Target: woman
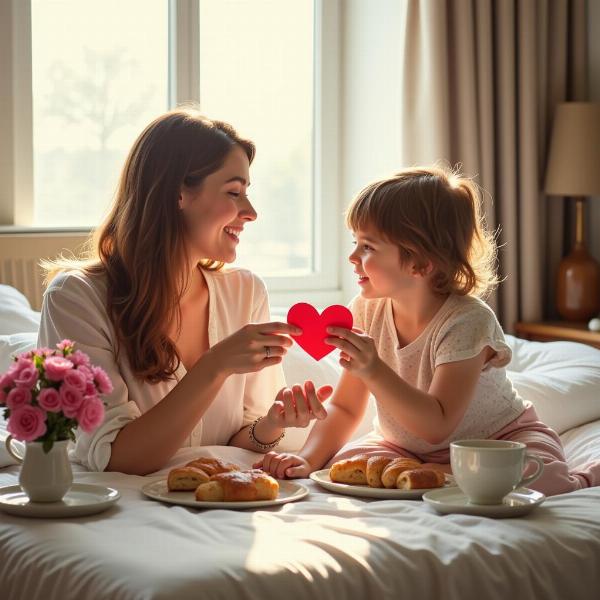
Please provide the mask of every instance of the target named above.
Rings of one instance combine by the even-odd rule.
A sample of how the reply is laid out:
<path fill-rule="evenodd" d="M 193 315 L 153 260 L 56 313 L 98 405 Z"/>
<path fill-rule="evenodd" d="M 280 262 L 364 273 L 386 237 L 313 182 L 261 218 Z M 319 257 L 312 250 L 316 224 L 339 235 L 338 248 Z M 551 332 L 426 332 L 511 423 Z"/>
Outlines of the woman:
<path fill-rule="evenodd" d="M 236 248 L 244 227 L 252 223 L 257 215 L 247 196 L 249 170 L 255 151 L 253 143 L 240 137 L 230 125 L 204 118 L 194 109 L 176 109 L 154 120 L 136 140 L 124 165 L 113 207 L 94 237 L 90 259 L 83 262 L 60 260 L 44 264 L 50 283 L 44 298 L 38 344 L 48 347 L 67 337 L 110 375 L 114 388 L 108 397 L 105 421 L 92 435 L 79 432 L 73 458 L 94 470 L 108 470 L 143 475 L 161 469 L 180 447 L 227 444 L 262 452 L 276 447 L 286 427 L 306 427 L 312 418 L 326 418 L 321 402 L 333 392 L 329 385 L 316 391 L 312 382 L 286 389 L 280 363 L 292 341 L 286 336 L 301 332 L 287 323 L 270 322 L 266 286 L 248 270 L 223 267 L 236 259 Z"/>

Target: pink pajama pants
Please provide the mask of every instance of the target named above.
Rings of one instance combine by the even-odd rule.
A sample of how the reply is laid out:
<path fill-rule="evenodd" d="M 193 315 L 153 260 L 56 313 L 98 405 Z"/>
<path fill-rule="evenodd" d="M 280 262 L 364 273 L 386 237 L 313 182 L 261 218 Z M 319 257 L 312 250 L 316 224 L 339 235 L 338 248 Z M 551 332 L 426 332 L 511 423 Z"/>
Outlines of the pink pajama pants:
<path fill-rule="evenodd" d="M 555 431 L 539 420 L 534 408 L 531 404 L 519 417 L 489 438 L 523 442 L 530 453 L 536 455 L 544 461 L 544 469 L 542 475 L 528 487 L 541 492 L 548 496 L 570 492 L 578 489 L 600 485 L 600 458 L 595 462 L 578 471 L 570 471 L 566 461 L 562 444 L 558 435 Z M 425 454 L 416 454 L 387 441 L 373 433 L 368 436 L 350 443 L 343 447 L 329 462 L 327 466 L 338 460 L 361 454 L 390 456 L 394 458 L 401 456 L 412 458 L 429 463 L 450 464 L 450 452 L 448 448 Z M 529 475 L 535 471 L 536 464 L 529 464 L 524 474 Z"/>

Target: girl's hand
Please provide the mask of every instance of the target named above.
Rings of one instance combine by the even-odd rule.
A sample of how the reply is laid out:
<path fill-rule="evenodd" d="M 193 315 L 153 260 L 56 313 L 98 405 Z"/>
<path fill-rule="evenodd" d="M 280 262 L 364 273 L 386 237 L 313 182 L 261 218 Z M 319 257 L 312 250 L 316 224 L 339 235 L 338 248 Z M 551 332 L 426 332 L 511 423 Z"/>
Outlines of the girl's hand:
<path fill-rule="evenodd" d="M 358 328 L 349 329 L 337 327 L 327 327 L 327 333 L 337 337 L 329 337 L 325 339 L 325 342 L 341 350 L 340 365 L 357 377 L 368 380 L 383 363 L 379 356 L 373 339 Z"/>
<path fill-rule="evenodd" d="M 302 329 L 279 321 L 259 324 L 250 324 L 246 325 L 208 350 L 207 355 L 213 358 L 218 369 L 226 376 L 233 374 L 239 374 L 256 372 L 273 365 L 279 364 L 293 342 L 287 335 L 301 335 Z"/>
<path fill-rule="evenodd" d="M 293 427 L 306 428 L 313 419 L 325 419 L 327 415 L 326 409 L 322 406 L 322 402 L 332 395 L 333 390 L 332 386 L 324 386 L 316 390 L 312 381 L 306 381 L 303 387 L 295 384 L 292 388 L 284 388 L 278 393 L 274 403 L 269 410 L 265 418 L 270 425 L 281 428 Z"/>
<path fill-rule="evenodd" d="M 307 460 L 300 456 L 288 453 L 267 452 L 261 460 L 253 464 L 253 468 L 259 468 L 278 479 L 293 478 L 307 478 L 314 469 Z"/>

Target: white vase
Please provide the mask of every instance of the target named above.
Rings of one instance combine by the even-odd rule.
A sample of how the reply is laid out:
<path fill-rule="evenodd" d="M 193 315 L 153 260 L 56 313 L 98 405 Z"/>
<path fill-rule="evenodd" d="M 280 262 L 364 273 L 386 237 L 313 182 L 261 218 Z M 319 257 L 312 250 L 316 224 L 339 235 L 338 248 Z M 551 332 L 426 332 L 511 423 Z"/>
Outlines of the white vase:
<path fill-rule="evenodd" d="M 19 484 L 32 502 L 55 502 L 60 501 L 71 487 L 73 480 L 72 468 L 67 455 L 68 440 L 55 442 L 49 452 L 45 454 L 42 442 L 26 442 L 24 458 L 17 454 L 11 446 L 12 436 L 6 438 L 6 446 L 8 451 L 18 462 L 22 463 L 19 479 Z"/>

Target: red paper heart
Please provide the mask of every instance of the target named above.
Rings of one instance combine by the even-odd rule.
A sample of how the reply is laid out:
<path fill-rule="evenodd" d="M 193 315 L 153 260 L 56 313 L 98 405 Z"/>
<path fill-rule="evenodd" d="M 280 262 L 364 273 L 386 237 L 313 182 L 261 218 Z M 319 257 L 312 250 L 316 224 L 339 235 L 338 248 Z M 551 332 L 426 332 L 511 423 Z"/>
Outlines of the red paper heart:
<path fill-rule="evenodd" d="M 331 336 L 326 332 L 326 328 L 332 326 L 352 329 L 353 323 L 352 313 L 346 307 L 339 305 L 332 305 L 325 309 L 321 315 L 313 306 L 307 303 L 298 303 L 291 307 L 287 316 L 287 323 L 300 327 L 304 332 L 298 336 L 292 336 L 301 347 L 310 355 L 318 361 L 336 348 L 325 343 L 324 339 Z"/>

